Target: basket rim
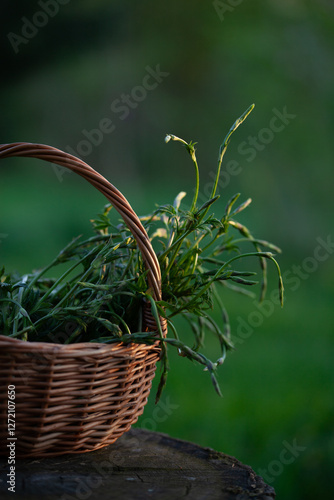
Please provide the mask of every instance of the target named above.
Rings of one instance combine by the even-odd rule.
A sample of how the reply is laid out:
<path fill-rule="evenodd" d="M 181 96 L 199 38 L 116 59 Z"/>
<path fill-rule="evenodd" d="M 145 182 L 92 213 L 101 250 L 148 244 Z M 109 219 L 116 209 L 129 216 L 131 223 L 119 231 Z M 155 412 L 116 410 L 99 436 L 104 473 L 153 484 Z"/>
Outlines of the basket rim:
<path fill-rule="evenodd" d="M 81 342 L 69 344 L 59 344 L 48 342 L 34 342 L 10 337 L 0 334 L 0 346 L 2 353 L 4 348 L 12 348 L 32 353 L 37 352 L 40 354 L 56 353 L 65 354 L 67 353 L 74 357 L 88 355 L 113 351 L 114 355 L 120 354 L 120 356 L 125 349 L 129 354 L 132 350 L 135 354 L 137 351 L 156 350 L 158 346 L 157 347 L 158 340 L 152 344 L 138 343 L 134 342 L 127 344 L 123 342 L 108 343 L 86 342 Z"/>

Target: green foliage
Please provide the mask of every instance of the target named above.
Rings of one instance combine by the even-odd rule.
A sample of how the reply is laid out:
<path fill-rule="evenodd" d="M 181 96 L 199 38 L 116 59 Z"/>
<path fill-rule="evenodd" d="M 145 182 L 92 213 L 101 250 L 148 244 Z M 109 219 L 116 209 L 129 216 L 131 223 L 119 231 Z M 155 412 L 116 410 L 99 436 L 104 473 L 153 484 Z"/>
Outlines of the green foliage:
<path fill-rule="evenodd" d="M 250 204 L 250 198 L 234 208 L 239 193 L 227 202 L 224 215 L 217 217 L 211 210 L 219 197 L 216 192 L 223 157 L 232 134 L 252 110 L 252 105 L 233 125 L 220 148 L 216 179 L 211 196 L 203 205 L 197 206 L 199 190 L 199 172 L 194 145 L 172 135 L 166 135 L 166 143 L 171 139 L 182 143 L 190 155 L 195 168 L 196 186 L 191 207 L 183 206 L 184 192 L 179 193 L 172 205 L 159 206 L 151 213 L 140 218 L 151 240 L 159 260 L 162 276 L 162 299 L 156 302 L 147 288 L 145 265 L 132 235 L 124 222 L 114 225 L 108 215 L 112 207 L 108 204 L 92 223 L 95 235 L 83 241 L 79 237 L 70 242 L 47 267 L 23 276 L 8 274 L 2 268 L 0 276 L 0 327 L 3 334 L 24 340 L 62 343 L 83 342 L 128 342 L 151 343 L 160 341 L 162 348 L 163 373 L 158 391 L 159 398 L 169 370 L 167 346 L 175 347 L 180 355 L 203 365 L 209 371 L 216 391 L 221 394 L 215 375 L 217 367 L 223 363 L 228 350 L 233 348 L 228 314 L 223 299 L 226 290 L 253 295 L 246 289 L 257 284 L 252 278 L 256 273 L 252 270 L 238 270 L 235 266 L 238 260 L 257 257 L 260 261 L 262 276 L 260 300 L 264 297 L 266 289 L 267 260 L 271 261 L 277 268 L 281 301 L 283 305 L 283 284 L 279 266 L 271 251 L 280 252 L 276 246 L 264 240 L 254 239 L 249 230 L 234 218 Z M 141 309 L 144 300 L 149 301 L 157 323 L 160 327 L 159 316 L 166 317 L 172 337 L 163 338 L 162 332 L 142 332 Z M 214 334 L 218 341 L 219 353 L 215 363 L 202 353 L 206 334 Z M 173 320 L 180 315 L 187 320 L 193 335 L 193 343 L 190 347 L 178 333 Z M 66 265 L 66 271 L 58 278 L 46 278 L 47 273 L 58 265 Z M 215 321 L 212 315 L 213 308 L 220 310 L 220 325 Z M 248 244 L 253 251 L 243 249 Z M 239 232 L 242 237 L 235 238 Z"/>

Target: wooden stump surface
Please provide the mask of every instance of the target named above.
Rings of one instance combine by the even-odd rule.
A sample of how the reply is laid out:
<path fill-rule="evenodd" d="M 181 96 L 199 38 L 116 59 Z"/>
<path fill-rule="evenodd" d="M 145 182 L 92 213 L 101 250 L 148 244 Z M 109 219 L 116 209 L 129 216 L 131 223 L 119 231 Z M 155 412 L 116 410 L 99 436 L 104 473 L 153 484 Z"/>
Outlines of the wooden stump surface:
<path fill-rule="evenodd" d="M 16 486 L 15 493 L 9 492 L 7 483 L 8 463 L 5 457 L 0 458 L 0 499 L 15 498 L 22 500 L 93 500 L 98 499 L 133 500 L 146 500 L 150 499 L 169 500 L 181 499 L 190 500 L 271 500 L 275 498 L 274 489 L 264 483 L 261 477 L 257 476 L 251 468 L 232 457 L 208 448 L 203 448 L 195 444 L 172 438 L 167 435 L 139 429 L 132 429 L 112 445 L 91 453 L 64 455 L 52 458 L 36 459 L 16 459 Z"/>

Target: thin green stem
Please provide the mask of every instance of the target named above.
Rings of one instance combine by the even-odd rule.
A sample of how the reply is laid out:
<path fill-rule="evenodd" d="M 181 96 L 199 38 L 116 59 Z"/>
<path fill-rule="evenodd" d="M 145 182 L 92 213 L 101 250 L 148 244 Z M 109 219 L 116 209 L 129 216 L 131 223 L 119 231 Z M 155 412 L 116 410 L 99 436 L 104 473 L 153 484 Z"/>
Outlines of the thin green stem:
<path fill-rule="evenodd" d="M 19 289 L 17 299 L 17 301 L 20 305 L 22 308 L 22 301 L 24 289 L 24 286 L 20 286 Z M 16 314 L 16 315 L 13 322 L 13 333 L 16 333 L 18 328 L 19 320 L 19 314 Z M 28 278 L 28 276 L 26 275 L 22 277 L 22 283 L 25 284 Z M 23 319 L 23 326 L 25 326 L 24 316 Z M 24 340 L 28 340 L 25 338 L 21 339 Z"/>
<path fill-rule="evenodd" d="M 194 147 L 196 143 L 191 143 L 193 142 L 188 143 L 182 139 L 172 134 L 167 134 L 165 138 L 165 142 L 169 142 L 171 140 L 175 141 L 180 142 L 185 146 L 187 150 L 190 155 L 194 165 L 195 166 L 196 182 L 194 195 L 192 203 L 190 210 L 192 213 L 195 210 L 199 192 L 199 169 L 196 157 L 195 151 L 195 147 Z"/>
<path fill-rule="evenodd" d="M 208 244 L 204 246 L 201 253 L 203 253 L 203 255 L 205 251 L 218 239 L 223 235 L 219 233 L 219 229 L 216 234 L 211 241 L 207 243 Z"/>
<path fill-rule="evenodd" d="M 174 243 L 161 254 L 160 253 L 159 260 L 161 262 L 165 261 L 164 260 L 173 249 L 174 252 L 172 256 L 169 261 L 166 272 L 168 273 L 178 254 L 181 245 L 183 241 L 188 235 L 192 233 L 193 229 L 188 229 L 190 230 L 185 231 L 178 239 L 174 241 Z"/>
<path fill-rule="evenodd" d="M 248 116 L 254 108 L 256 104 L 252 104 L 234 123 L 230 129 L 219 149 L 218 164 L 216 176 L 215 180 L 210 197 L 213 198 L 216 192 L 219 180 L 222 162 L 229 143 L 232 135 L 235 131 L 243 122 Z"/>
<path fill-rule="evenodd" d="M 8 334 L 8 336 L 13 338 L 20 337 L 22 335 L 24 335 L 26 338 L 26 334 L 34 329 L 34 328 L 35 327 L 30 325 L 14 333 Z M 26 339 L 27 341 L 27 338 Z"/>
<path fill-rule="evenodd" d="M 195 210 L 199 192 L 199 169 L 197 161 L 195 154 L 195 150 L 194 147 L 192 152 L 189 151 L 193 162 L 195 167 L 196 177 L 196 182 L 195 191 L 192 203 L 190 210 L 190 212 L 194 212 Z"/>

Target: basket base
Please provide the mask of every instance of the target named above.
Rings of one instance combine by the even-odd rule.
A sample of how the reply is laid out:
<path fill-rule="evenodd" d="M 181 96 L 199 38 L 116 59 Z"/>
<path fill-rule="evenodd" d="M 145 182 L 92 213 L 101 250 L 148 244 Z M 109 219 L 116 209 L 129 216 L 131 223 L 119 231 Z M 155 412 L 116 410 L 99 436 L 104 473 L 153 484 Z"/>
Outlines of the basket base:
<path fill-rule="evenodd" d="M 113 443 L 135 423 L 143 411 L 149 395 L 160 352 L 156 345 L 122 344 L 93 344 L 56 345 L 45 343 L 30 343 L 7 338 L 0 335 L 0 456 L 8 456 L 9 451 L 8 447 L 9 439 L 13 439 L 13 452 L 17 458 L 54 456 L 69 453 L 81 453 L 96 450 Z"/>

